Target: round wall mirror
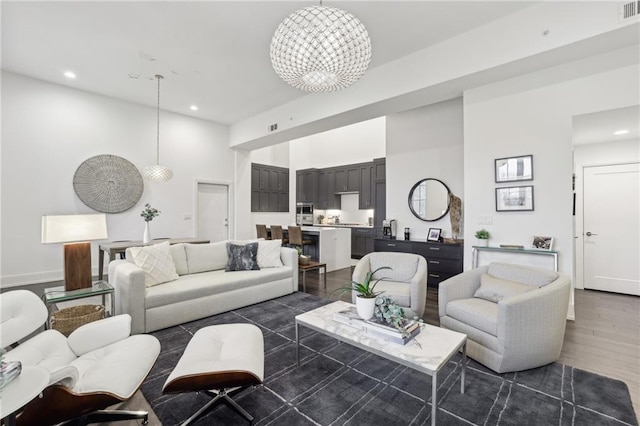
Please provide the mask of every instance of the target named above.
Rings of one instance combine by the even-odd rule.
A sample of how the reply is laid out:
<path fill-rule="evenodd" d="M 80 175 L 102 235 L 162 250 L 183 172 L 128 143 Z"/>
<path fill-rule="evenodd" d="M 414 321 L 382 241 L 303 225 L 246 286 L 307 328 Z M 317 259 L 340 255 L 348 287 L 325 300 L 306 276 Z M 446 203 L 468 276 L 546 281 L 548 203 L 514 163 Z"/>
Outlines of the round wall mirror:
<path fill-rule="evenodd" d="M 445 216 L 449 210 L 451 193 L 448 187 L 442 181 L 432 178 L 428 178 L 417 182 L 411 189 L 409 194 L 408 201 L 409 207 L 412 213 L 419 219 L 426 221 L 435 221 Z"/>

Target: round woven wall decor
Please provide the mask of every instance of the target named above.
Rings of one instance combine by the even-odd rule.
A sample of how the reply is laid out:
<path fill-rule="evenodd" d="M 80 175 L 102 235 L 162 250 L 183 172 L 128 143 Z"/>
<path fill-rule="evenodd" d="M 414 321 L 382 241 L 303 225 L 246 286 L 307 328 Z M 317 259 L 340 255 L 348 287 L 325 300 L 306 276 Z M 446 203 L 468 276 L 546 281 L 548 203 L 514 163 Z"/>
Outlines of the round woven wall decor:
<path fill-rule="evenodd" d="M 107 213 L 118 213 L 128 210 L 136 204 L 142 195 L 144 187 L 142 176 L 136 167 L 129 161 L 121 157 L 113 155 L 98 155 L 88 159 L 81 164 L 76 171 L 73 178 L 73 184 L 75 192 L 85 205 L 100 212 Z"/>

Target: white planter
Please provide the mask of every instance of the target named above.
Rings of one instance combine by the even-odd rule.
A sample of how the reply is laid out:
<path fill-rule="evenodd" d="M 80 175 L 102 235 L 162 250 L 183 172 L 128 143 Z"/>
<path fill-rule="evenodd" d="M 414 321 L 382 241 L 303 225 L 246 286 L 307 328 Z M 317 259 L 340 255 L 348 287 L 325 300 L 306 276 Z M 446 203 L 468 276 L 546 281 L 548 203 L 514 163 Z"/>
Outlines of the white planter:
<path fill-rule="evenodd" d="M 367 298 L 356 296 L 356 306 L 358 314 L 361 318 L 367 320 L 372 318 L 374 314 L 376 298 L 375 297 L 371 298 Z"/>
<path fill-rule="evenodd" d="M 477 244 L 478 246 L 482 246 L 487 247 L 488 245 L 488 239 L 477 239 Z"/>
<path fill-rule="evenodd" d="M 149 222 L 145 222 L 145 228 L 143 236 L 143 243 L 149 243 L 151 240 L 150 231 Z"/>

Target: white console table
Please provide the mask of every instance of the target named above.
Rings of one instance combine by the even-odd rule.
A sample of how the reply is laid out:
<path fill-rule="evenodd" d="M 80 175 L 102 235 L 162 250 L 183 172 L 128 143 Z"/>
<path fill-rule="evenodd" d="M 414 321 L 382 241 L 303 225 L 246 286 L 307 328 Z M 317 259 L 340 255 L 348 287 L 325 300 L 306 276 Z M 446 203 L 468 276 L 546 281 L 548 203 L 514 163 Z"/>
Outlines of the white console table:
<path fill-rule="evenodd" d="M 496 260 L 507 260 L 513 256 L 519 255 L 530 256 L 528 255 L 537 256 L 548 256 L 552 258 L 553 262 L 553 269 L 558 272 L 558 256 L 559 252 L 555 250 L 551 250 L 528 248 L 511 248 L 501 247 L 479 246 L 472 246 L 472 268 L 476 269 L 479 265 L 480 267 L 479 256 L 481 252 L 494 253 L 501 255 Z"/>

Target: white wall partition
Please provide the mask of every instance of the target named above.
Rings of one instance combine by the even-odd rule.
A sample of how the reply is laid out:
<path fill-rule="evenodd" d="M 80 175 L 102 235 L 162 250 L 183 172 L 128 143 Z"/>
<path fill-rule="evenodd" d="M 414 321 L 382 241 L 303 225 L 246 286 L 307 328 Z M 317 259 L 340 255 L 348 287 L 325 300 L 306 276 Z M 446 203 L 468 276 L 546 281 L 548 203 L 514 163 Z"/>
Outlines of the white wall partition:
<path fill-rule="evenodd" d="M 574 263 L 573 244 L 572 198 L 572 117 L 576 115 L 639 104 L 639 91 L 637 54 L 635 50 L 624 49 L 608 54 L 465 92 L 464 99 L 464 121 L 465 143 L 464 147 L 465 229 L 465 270 L 470 268 L 471 245 L 475 243 L 474 232 L 483 226 L 492 233 L 491 246 L 502 243 L 530 245 L 533 235 L 554 236 L 554 247 L 560 251 L 559 270 L 571 277 Z M 534 184 L 535 210 L 530 212 L 495 212 L 495 188 L 510 185 L 494 183 L 494 159 L 528 154 L 533 154 L 535 180 L 513 184 Z M 488 219 L 493 223 L 489 225 L 479 223 Z"/>
<path fill-rule="evenodd" d="M 43 214 L 92 213 L 92 209 L 83 204 L 75 194 L 72 183 L 75 170 L 85 160 L 98 154 L 112 154 L 126 158 L 139 168 L 155 162 L 156 136 L 156 109 L 37 80 L 7 72 L 2 72 L 2 243 L 2 287 L 30 283 L 62 279 L 62 248 L 60 244 L 41 245 L 40 240 L 40 221 Z M 152 237 L 190 237 L 193 233 L 194 180 L 233 181 L 234 153 L 228 146 L 228 127 L 173 113 L 160 111 L 160 161 L 174 170 L 174 179 L 165 183 L 146 183 L 143 194 L 137 205 L 125 212 L 107 215 L 109 240 L 141 240 L 145 222 L 139 215 L 146 202 L 162 211 L 151 223 Z M 92 244 L 94 274 L 97 272 L 97 242 Z M 154 85 L 149 85 L 150 96 L 154 96 Z"/>
<path fill-rule="evenodd" d="M 411 239 L 426 239 L 428 228 L 442 228 L 442 237 L 451 237 L 450 219 L 448 214 L 441 219 L 434 222 L 427 222 L 417 219 L 411 212 L 408 205 L 408 194 L 413 185 L 419 180 L 426 178 L 435 178 L 444 182 L 454 194 L 462 199 L 463 210 L 466 202 L 463 185 L 463 117 L 462 98 L 456 99 L 388 116 L 387 120 L 386 201 L 386 217 L 397 220 L 398 234 L 401 238 L 405 227 L 411 228 Z"/>

